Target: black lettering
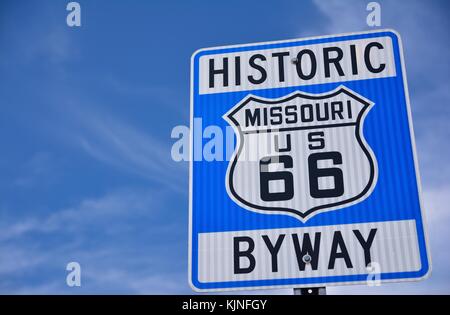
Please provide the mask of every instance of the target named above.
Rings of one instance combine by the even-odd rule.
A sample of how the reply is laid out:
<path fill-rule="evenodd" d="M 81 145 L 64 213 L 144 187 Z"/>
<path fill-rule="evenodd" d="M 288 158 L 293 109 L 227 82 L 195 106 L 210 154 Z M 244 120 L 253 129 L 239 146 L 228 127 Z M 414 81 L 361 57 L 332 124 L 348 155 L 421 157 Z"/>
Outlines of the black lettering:
<path fill-rule="evenodd" d="M 313 113 L 313 108 L 312 104 L 304 104 L 300 106 L 301 116 L 301 121 L 304 122 L 312 122 L 314 118 Z"/>
<path fill-rule="evenodd" d="M 320 131 L 316 132 L 312 132 L 308 133 L 308 140 L 310 143 L 308 146 L 310 150 L 312 150 L 323 149 L 325 146 L 324 133 L 323 131 Z M 311 143 L 315 142 L 318 143 L 314 145 Z"/>
<path fill-rule="evenodd" d="M 297 123 L 298 119 L 297 111 L 297 107 L 294 105 L 289 105 L 285 107 L 286 124 L 287 123 Z M 288 119 L 291 117 L 293 119 Z"/>
<path fill-rule="evenodd" d="M 249 61 L 249 65 L 256 70 L 260 71 L 261 76 L 259 79 L 255 79 L 253 75 L 249 75 L 248 78 L 249 81 L 254 84 L 259 84 L 263 83 L 266 79 L 267 77 L 267 73 L 265 69 L 260 65 L 254 62 L 258 59 L 263 61 L 267 61 L 265 56 L 260 54 L 256 54 L 251 57 Z"/>
<path fill-rule="evenodd" d="M 353 268 L 350 258 L 341 233 L 340 231 L 335 231 L 334 233 L 331 252 L 330 255 L 330 261 L 329 259 L 328 269 L 334 269 L 336 259 L 341 258 L 343 258 L 348 269 L 349 268 Z M 338 252 L 338 249 L 340 249 L 340 252 Z"/>
<path fill-rule="evenodd" d="M 333 101 L 335 102 L 331 102 L 331 112 L 332 120 L 335 120 L 337 115 L 340 119 L 344 119 L 343 114 L 343 105 L 341 101 Z"/>
<path fill-rule="evenodd" d="M 356 53 L 356 46 L 354 45 L 350 45 L 351 63 L 352 69 L 352 73 L 353 75 L 357 75 L 358 73 L 358 69 Z"/>
<path fill-rule="evenodd" d="M 347 100 L 347 107 L 348 115 L 347 115 L 349 119 L 352 119 L 352 110 L 351 101 L 349 100 Z"/>
<path fill-rule="evenodd" d="M 343 54 L 343 50 L 338 47 L 327 47 L 323 49 L 324 56 L 325 76 L 326 78 L 330 77 L 330 64 L 334 64 L 335 67 L 339 75 L 340 76 L 344 76 L 344 73 L 340 64 L 341 59 L 342 61 Z M 337 56 L 333 58 L 330 57 L 330 52 L 336 52 Z"/>
<path fill-rule="evenodd" d="M 353 232 L 357 238 L 359 242 L 363 248 L 364 251 L 365 263 L 367 267 L 371 262 L 371 258 L 370 249 L 372 245 L 377 230 L 378 229 L 374 228 L 370 230 L 367 240 L 364 240 L 363 236 L 359 230 L 353 230 Z"/>
<path fill-rule="evenodd" d="M 310 189 L 310 193 L 311 197 L 316 198 L 325 198 L 338 197 L 344 195 L 344 188 L 343 173 L 341 169 L 337 167 L 319 168 L 317 163 L 322 160 L 332 160 L 333 165 L 342 165 L 342 156 L 340 152 L 336 151 L 331 151 L 329 152 L 319 152 L 310 154 L 308 158 L 309 183 Z M 319 179 L 324 177 L 333 177 L 334 187 L 327 189 L 321 189 L 319 185 Z"/>
<path fill-rule="evenodd" d="M 286 147 L 284 148 L 280 148 L 279 145 L 279 134 L 275 134 L 274 139 L 275 151 L 278 152 L 287 152 L 291 151 L 291 136 L 288 132 L 286 135 Z"/>
<path fill-rule="evenodd" d="M 329 120 L 329 115 L 328 102 L 324 102 L 323 105 L 323 113 L 320 108 L 321 103 L 316 103 L 316 116 L 317 121 L 325 121 Z"/>
<path fill-rule="evenodd" d="M 228 86 L 228 58 L 224 56 L 223 61 L 223 68 L 221 69 L 215 69 L 214 64 L 214 59 L 210 59 L 209 62 L 209 87 L 214 89 L 215 85 L 214 75 L 221 74 L 223 75 L 223 85 L 224 87 Z"/>
<path fill-rule="evenodd" d="M 313 51 L 312 51 L 308 49 L 305 49 L 300 51 L 297 55 L 297 59 L 296 68 L 298 76 L 303 80 L 308 80 L 312 79 L 315 75 L 317 70 L 317 63 L 315 55 L 314 55 Z M 310 59 L 311 65 L 310 73 L 308 75 L 304 74 L 301 65 L 302 56 L 306 54 L 308 55 Z"/>
<path fill-rule="evenodd" d="M 260 108 L 256 108 L 253 112 L 253 116 L 252 114 L 252 110 L 250 109 L 246 109 L 245 112 L 245 117 L 246 127 L 248 127 L 251 123 L 251 126 L 254 126 L 256 124 L 258 127 L 260 124 Z"/>
<path fill-rule="evenodd" d="M 282 117 L 283 119 L 282 112 L 282 107 L 280 106 L 274 106 L 270 108 L 270 114 L 271 118 L 270 123 L 273 125 L 278 125 L 282 123 Z"/>
<path fill-rule="evenodd" d="M 254 242 L 252 238 L 245 236 L 240 237 L 233 237 L 234 249 L 233 247 L 234 255 L 234 273 L 237 274 L 249 273 L 253 271 L 256 265 L 255 257 L 251 254 L 253 251 L 255 246 Z M 240 267 L 240 260 L 241 256 L 247 258 L 249 262 L 249 267 Z M 240 250 L 240 243 L 242 243 L 245 242 L 249 245 L 248 246 L 247 250 Z"/>
<path fill-rule="evenodd" d="M 370 50 L 374 47 L 378 48 L 379 49 L 384 49 L 383 45 L 381 43 L 377 42 L 372 42 L 368 44 L 365 49 L 364 56 L 365 63 L 368 70 L 373 73 L 378 73 L 382 72 L 385 68 L 387 66 L 383 63 L 380 63 L 379 67 L 377 68 L 375 68 L 371 62 L 370 57 Z"/>
<path fill-rule="evenodd" d="M 321 232 L 316 232 L 315 235 L 314 246 L 312 245 L 309 233 L 305 233 L 303 236 L 302 245 L 300 248 L 300 243 L 297 234 L 292 234 L 292 238 L 296 255 L 298 266 L 300 271 L 304 271 L 306 263 L 303 261 L 303 257 L 307 254 L 311 256 L 311 261 L 310 263 L 313 270 L 317 270 L 318 266 L 318 261 L 320 246 Z"/>
<path fill-rule="evenodd" d="M 283 164 L 285 169 L 291 169 L 293 166 L 293 158 L 289 155 L 280 155 L 278 156 L 269 156 L 265 157 L 260 160 L 260 194 L 261 200 L 266 201 L 276 201 L 289 200 L 293 198 L 294 194 L 294 185 L 293 174 L 288 171 L 275 171 L 269 172 L 269 165 L 273 163 L 279 164 Z M 270 192 L 269 186 L 271 181 L 278 181 L 281 180 L 284 182 L 284 191 L 278 192 Z"/>
<path fill-rule="evenodd" d="M 278 272 L 278 261 L 277 256 L 281 246 L 285 237 L 285 234 L 280 234 L 274 246 L 267 235 L 263 235 L 262 237 L 271 255 L 272 267 L 272 272 Z"/>
<path fill-rule="evenodd" d="M 268 121 L 267 108 L 263 108 L 263 124 L 266 126 L 268 123 Z"/>
<path fill-rule="evenodd" d="M 235 59 L 235 85 L 237 86 L 241 85 L 241 75 L 240 71 L 241 67 L 240 60 L 240 56 L 236 56 Z"/>
<path fill-rule="evenodd" d="M 276 53 L 273 53 L 272 56 L 277 58 L 278 60 L 278 66 L 279 78 L 279 82 L 283 82 L 285 81 L 284 72 L 284 57 L 289 56 L 289 52 L 280 52 Z"/>

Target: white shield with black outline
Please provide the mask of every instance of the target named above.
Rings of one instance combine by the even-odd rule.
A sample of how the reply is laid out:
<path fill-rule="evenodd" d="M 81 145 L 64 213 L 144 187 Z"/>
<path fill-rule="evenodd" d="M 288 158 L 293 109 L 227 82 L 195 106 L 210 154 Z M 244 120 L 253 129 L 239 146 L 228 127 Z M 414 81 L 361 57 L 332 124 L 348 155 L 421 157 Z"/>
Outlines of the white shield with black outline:
<path fill-rule="evenodd" d="M 248 95 L 222 117 L 233 127 L 237 137 L 236 149 L 229 163 L 225 184 L 229 196 L 241 206 L 251 211 L 292 215 L 303 221 L 319 213 L 345 207 L 360 202 L 369 196 L 375 187 L 377 179 L 377 164 L 373 153 L 363 136 L 363 125 L 365 117 L 374 103 L 344 86 L 340 86 L 335 90 L 321 94 L 311 94 L 298 91 L 277 99 L 271 99 Z"/>

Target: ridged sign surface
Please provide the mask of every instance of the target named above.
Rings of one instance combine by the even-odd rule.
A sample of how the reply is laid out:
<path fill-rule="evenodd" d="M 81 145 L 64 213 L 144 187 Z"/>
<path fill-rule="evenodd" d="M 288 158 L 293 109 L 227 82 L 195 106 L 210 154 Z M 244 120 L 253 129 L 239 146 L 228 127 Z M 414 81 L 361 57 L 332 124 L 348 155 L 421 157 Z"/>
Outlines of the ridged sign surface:
<path fill-rule="evenodd" d="M 368 283 L 375 279 L 385 282 L 421 279 L 428 275 L 430 268 L 420 194 L 420 187 L 405 70 L 400 37 L 394 30 L 377 31 L 284 41 L 201 49 L 193 55 L 191 63 L 191 121 L 189 281 L 195 290 L 205 291 L 280 287 L 308 287 Z"/>

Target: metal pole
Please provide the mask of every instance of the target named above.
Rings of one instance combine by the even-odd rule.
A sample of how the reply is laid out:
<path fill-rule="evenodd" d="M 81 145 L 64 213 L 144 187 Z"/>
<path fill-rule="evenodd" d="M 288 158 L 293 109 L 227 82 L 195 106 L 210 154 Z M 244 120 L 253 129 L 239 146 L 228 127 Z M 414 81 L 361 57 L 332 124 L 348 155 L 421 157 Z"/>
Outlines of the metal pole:
<path fill-rule="evenodd" d="M 309 287 L 304 288 L 294 288 L 293 291 L 294 295 L 326 295 L 326 287 Z M 305 264 L 310 264 L 312 261 L 312 257 L 307 252 L 302 258 L 302 259 Z"/>
<path fill-rule="evenodd" d="M 294 295 L 326 295 L 326 287 L 313 287 L 309 288 L 295 288 L 293 289 Z"/>

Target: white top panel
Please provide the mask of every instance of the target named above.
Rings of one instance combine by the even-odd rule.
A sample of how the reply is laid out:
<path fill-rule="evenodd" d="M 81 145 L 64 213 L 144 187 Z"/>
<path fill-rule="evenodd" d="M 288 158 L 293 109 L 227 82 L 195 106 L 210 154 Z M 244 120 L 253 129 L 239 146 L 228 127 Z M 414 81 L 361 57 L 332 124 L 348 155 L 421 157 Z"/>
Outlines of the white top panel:
<path fill-rule="evenodd" d="M 393 52 L 392 41 L 389 36 L 375 38 L 363 39 L 297 46 L 273 49 L 256 50 L 232 53 L 208 55 L 201 56 L 199 62 L 199 94 L 206 94 L 297 86 L 389 77 L 396 76 Z M 297 57 L 297 63 L 292 61 Z"/>

